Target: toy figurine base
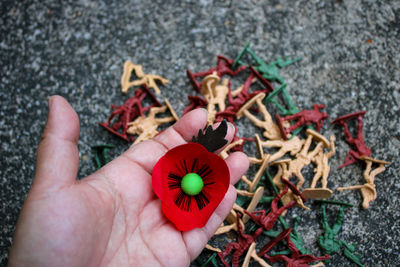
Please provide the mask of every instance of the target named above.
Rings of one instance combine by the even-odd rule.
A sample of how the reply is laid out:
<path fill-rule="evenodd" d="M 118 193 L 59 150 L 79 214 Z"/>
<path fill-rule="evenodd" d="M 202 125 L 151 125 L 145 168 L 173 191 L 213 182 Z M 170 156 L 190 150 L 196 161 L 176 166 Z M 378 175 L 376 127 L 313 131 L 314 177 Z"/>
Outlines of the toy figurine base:
<path fill-rule="evenodd" d="M 208 88 L 215 88 L 218 84 L 220 80 L 220 78 L 221 77 L 217 76 L 216 72 L 211 73 L 213 74 L 208 75 L 202 80 L 201 84 L 202 84 L 200 92 L 203 96 L 207 95 L 209 93 Z"/>
<path fill-rule="evenodd" d="M 316 131 L 311 129 L 307 129 L 306 132 L 309 135 L 313 136 L 315 140 L 319 141 L 317 142 L 322 142 L 325 148 L 329 148 L 330 144 L 328 140 L 322 135 Z"/>
<path fill-rule="evenodd" d="M 360 159 L 361 160 L 367 161 L 371 161 L 372 163 L 381 164 L 387 165 L 391 164 L 391 162 L 386 161 L 372 158 L 367 156 L 361 156 Z"/>
<path fill-rule="evenodd" d="M 251 213 L 252 212 L 254 211 L 260 200 L 263 195 L 264 191 L 264 187 L 260 186 L 256 191 L 249 205 L 246 210 Z M 244 214 L 243 217 L 242 221 L 245 223 L 251 218 L 246 214 Z"/>
<path fill-rule="evenodd" d="M 367 112 L 365 111 L 358 111 L 360 112 L 356 112 L 344 115 L 336 119 L 331 123 L 333 124 L 337 124 L 351 119 L 356 118 L 361 115 L 362 116 Z"/>
<path fill-rule="evenodd" d="M 333 192 L 330 189 L 326 188 L 307 188 L 303 190 L 302 193 L 307 199 L 323 199 L 330 198 Z"/>
<path fill-rule="evenodd" d="M 261 100 L 265 98 L 265 93 L 259 93 L 252 98 L 243 105 L 236 114 L 236 116 L 238 119 L 242 117 L 245 111 L 246 110 L 247 110 L 256 103 L 256 102 L 259 98 Z"/>

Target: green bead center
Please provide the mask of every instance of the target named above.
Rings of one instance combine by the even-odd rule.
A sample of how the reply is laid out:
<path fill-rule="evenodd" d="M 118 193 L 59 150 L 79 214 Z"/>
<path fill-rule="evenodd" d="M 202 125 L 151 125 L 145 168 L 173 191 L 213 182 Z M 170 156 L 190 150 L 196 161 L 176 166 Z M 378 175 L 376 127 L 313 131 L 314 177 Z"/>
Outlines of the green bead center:
<path fill-rule="evenodd" d="M 197 174 L 195 173 L 188 173 L 182 178 L 181 185 L 182 190 L 187 194 L 193 196 L 199 194 L 204 186 L 202 178 Z"/>

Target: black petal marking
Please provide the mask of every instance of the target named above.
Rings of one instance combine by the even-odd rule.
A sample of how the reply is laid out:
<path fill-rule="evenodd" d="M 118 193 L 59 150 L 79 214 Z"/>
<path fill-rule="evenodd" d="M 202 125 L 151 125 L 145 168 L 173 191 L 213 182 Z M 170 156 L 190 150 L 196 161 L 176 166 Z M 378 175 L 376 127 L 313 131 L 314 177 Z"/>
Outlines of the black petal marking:
<path fill-rule="evenodd" d="M 191 210 L 191 197 L 186 194 L 182 191 L 180 190 L 175 200 L 175 204 L 181 209 L 187 212 Z"/>
<path fill-rule="evenodd" d="M 202 209 L 210 202 L 203 192 L 200 192 L 198 195 L 194 196 L 194 197 L 196 201 L 196 203 L 200 211 Z"/>
<path fill-rule="evenodd" d="M 171 172 L 171 173 L 168 174 L 168 181 L 167 183 L 169 188 L 172 189 L 176 189 L 181 187 L 181 183 L 182 177 L 178 175 Z"/>

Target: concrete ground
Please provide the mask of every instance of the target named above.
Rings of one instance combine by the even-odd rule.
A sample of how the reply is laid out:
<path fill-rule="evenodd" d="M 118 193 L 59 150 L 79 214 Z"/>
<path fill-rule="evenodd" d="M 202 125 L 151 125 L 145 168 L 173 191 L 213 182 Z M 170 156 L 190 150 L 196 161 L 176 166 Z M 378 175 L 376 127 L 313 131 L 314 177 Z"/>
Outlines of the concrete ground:
<path fill-rule="evenodd" d="M 366 266 L 400 266 L 400 236 L 399 183 L 400 119 L 398 115 L 400 107 L 400 1 L 344 1 L 235 0 L 195 1 L 49 1 L 4 1 L 0 2 L 0 59 L 1 65 L 0 102 L 0 134 L 2 159 L 0 163 L 0 212 L 1 224 L 0 257 L 2 265 L 6 264 L 16 220 L 31 183 L 34 172 L 35 153 L 47 117 L 47 100 L 50 95 L 58 94 L 67 98 L 79 115 L 81 121 L 79 177 L 84 177 L 95 170 L 90 147 L 94 144 L 107 143 L 117 145 L 111 154 L 113 158 L 128 147 L 127 143 L 114 137 L 98 126 L 98 122 L 105 121 L 111 104 L 121 104 L 128 96 L 121 94 L 119 85 L 124 60 L 131 60 L 137 64 L 142 64 L 145 72 L 159 74 L 171 80 L 166 86 L 161 87 L 163 96 L 167 97 L 180 115 L 188 102 L 186 96 L 194 93 L 185 74 L 187 68 L 194 71 L 205 70 L 216 64 L 216 55 L 222 54 L 232 58 L 249 41 L 253 50 L 267 62 L 278 56 L 301 57 L 301 61 L 280 70 L 293 100 L 300 109 L 311 109 L 313 103 L 324 103 L 330 116 L 322 131 L 325 136 L 336 135 L 337 153 L 331 161 L 331 173 L 328 186 L 333 189 L 362 182 L 362 164 L 356 164 L 339 170 L 337 166 L 342 163 L 349 149 L 340 127 L 334 127 L 329 122 L 340 115 L 366 109 L 363 132 L 373 157 L 393 162 L 385 172 L 376 177 L 377 198 L 366 211 L 360 207 L 362 199 L 358 191 L 335 192 L 333 199 L 351 202 L 356 206 L 347 210 L 339 238 L 350 243 L 357 243 L 356 252 L 360 254 Z M 288 214 L 288 219 L 301 214 L 299 230 L 305 240 L 305 244 L 316 255 L 322 254 L 315 243 L 322 231 L 320 225 L 321 211 L 318 205 L 311 203 L 312 210 L 308 212 L 296 208 Z M 251 136 L 259 130 L 249 131 L 250 122 L 242 118 L 238 123 L 240 136 Z M 329 266 L 350 266 L 342 253 L 334 256 Z M 331 206 L 327 212 L 331 219 L 336 216 L 338 208 Z M 224 244 L 227 239 L 213 240 Z M 204 253 L 202 260 L 210 254 Z"/>

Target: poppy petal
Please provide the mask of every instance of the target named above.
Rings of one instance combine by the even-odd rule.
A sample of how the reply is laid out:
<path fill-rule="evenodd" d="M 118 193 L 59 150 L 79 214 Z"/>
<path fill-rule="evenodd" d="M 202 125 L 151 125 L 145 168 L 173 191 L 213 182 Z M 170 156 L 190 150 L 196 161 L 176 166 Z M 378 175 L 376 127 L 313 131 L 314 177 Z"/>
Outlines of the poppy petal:
<path fill-rule="evenodd" d="M 230 177 L 228 168 L 224 160 L 214 154 L 209 152 L 201 145 L 193 143 L 178 146 L 167 152 L 157 163 L 153 168 L 152 183 L 155 194 L 161 199 L 162 205 L 162 210 L 165 216 L 174 223 L 178 230 L 185 231 L 198 227 L 203 227 L 222 200 L 229 186 Z M 203 178 L 204 187 L 201 192 L 195 196 L 188 196 L 180 189 L 180 180 L 188 173 L 194 172 L 198 174 Z"/>

